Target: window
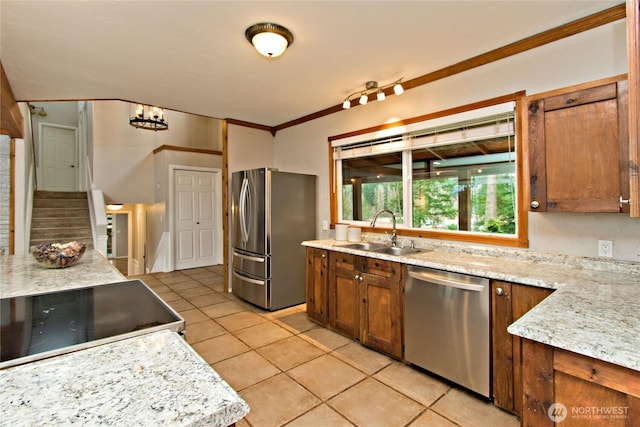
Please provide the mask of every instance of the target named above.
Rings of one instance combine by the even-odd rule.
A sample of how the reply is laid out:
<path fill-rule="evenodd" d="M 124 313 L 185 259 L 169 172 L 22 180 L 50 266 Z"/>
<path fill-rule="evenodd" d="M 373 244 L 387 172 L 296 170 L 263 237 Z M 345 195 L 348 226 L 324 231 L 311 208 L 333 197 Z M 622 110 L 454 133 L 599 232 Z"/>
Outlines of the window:
<path fill-rule="evenodd" d="M 454 113 L 435 114 L 427 119 L 417 118 L 403 122 L 401 126 L 389 126 L 352 133 L 348 136 L 330 138 L 335 188 L 332 195 L 335 217 L 332 222 L 351 223 L 366 227 L 378 210 L 388 209 L 395 213 L 400 235 L 440 238 L 517 246 L 526 246 L 526 218 L 517 207 L 520 182 L 519 140 L 516 116 L 519 96 L 514 95 L 509 102 L 487 102 L 483 105 L 457 109 Z M 381 216 L 376 224 L 392 223 L 389 216 Z"/>

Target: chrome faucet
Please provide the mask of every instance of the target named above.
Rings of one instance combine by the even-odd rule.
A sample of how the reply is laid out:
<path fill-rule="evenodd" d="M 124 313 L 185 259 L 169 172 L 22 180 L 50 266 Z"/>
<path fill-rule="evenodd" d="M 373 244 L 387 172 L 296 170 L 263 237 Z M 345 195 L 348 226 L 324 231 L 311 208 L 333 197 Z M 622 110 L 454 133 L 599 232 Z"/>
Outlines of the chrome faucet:
<path fill-rule="evenodd" d="M 375 223 L 377 219 L 378 216 L 382 213 L 387 213 L 391 215 L 393 220 L 393 225 L 391 237 L 391 246 L 396 247 L 397 245 L 397 238 L 396 219 L 395 214 L 390 210 L 386 209 L 382 209 L 375 214 L 372 221 L 371 220 L 370 226 L 375 229 Z"/>

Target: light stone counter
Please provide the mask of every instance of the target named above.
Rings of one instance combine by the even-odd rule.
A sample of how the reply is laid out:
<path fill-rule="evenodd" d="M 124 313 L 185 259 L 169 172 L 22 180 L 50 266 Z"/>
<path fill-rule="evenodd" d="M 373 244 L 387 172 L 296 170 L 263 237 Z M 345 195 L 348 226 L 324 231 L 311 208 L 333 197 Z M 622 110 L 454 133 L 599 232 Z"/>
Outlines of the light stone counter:
<path fill-rule="evenodd" d="M 226 426 L 237 422 L 249 412 L 249 407 L 189 345 L 176 333 L 166 330 L 7 369 L 0 371 L 0 407 L 2 407 L 1 426 L 65 425 L 75 424 L 84 425 L 160 426 Z"/>
<path fill-rule="evenodd" d="M 0 297 L 5 298 L 23 295 L 30 295 L 91 286 L 122 281 L 127 279 L 116 269 L 111 265 L 101 252 L 92 249 L 88 249 L 78 263 L 70 267 L 59 269 L 48 269 L 37 264 L 32 255 L 10 256 L 0 256 Z"/>
<path fill-rule="evenodd" d="M 544 288 L 557 289 L 554 293 L 508 328 L 509 332 L 518 336 L 640 371 L 640 274 L 640 263 L 625 261 L 605 261 L 597 259 L 545 254 L 515 249 L 497 249 L 469 245 L 442 243 L 425 244 L 419 253 L 402 256 L 384 255 L 373 252 L 344 248 L 349 242 L 330 240 L 303 241 L 304 246 L 340 251 L 421 266 Z M 368 237 L 369 242 L 377 239 Z"/>
<path fill-rule="evenodd" d="M 249 412 L 249 407 L 189 345 L 184 339 L 174 332 L 165 330 L 94 347 L 22 365 L 0 370 L 0 426 L 65 425 L 73 424 L 86 425 L 118 425 L 225 426 L 235 423 Z M 5 298 L 22 295 L 38 294 L 105 284 L 126 280 L 99 251 L 87 250 L 78 264 L 64 269 L 47 269 L 38 265 L 31 255 L 17 256 L 0 256 L 0 297 Z"/>

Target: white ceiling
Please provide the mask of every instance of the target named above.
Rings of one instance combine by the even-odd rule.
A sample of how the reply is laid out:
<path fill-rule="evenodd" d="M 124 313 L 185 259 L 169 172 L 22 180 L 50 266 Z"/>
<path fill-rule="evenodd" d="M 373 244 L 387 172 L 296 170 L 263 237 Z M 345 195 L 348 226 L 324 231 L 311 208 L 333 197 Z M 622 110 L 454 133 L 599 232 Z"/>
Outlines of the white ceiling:
<path fill-rule="evenodd" d="M 376 80 L 385 85 L 401 77 L 408 80 L 482 53 L 622 3 L 616 1 L 256 1 L 23 1 L 1 0 L 0 57 L 16 99 L 23 101 L 94 99 L 120 99 L 157 105 L 176 110 L 219 118 L 229 118 L 273 126 L 340 104 L 348 94 L 363 88 L 366 81 Z M 296 39 L 282 57 L 270 60 L 259 55 L 244 37 L 245 29 L 256 22 L 275 22 L 290 29 Z"/>

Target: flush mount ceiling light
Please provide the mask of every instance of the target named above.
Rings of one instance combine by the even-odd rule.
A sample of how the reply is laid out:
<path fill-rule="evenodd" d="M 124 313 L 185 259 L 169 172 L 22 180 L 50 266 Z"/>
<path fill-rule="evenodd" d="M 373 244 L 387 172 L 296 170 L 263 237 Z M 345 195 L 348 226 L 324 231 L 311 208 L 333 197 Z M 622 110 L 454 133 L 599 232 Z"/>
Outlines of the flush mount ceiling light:
<path fill-rule="evenodd" d="M 130 125 L 137 128 L 158 131 L 168 130 L 168 123 L 164 116 L 164 112 L 162 108 L 147 105 L 137 104 L 135 112 L 133 116 L 129 120 Z"/>
<path fill-rule="evenodd" d="M 107 204 L 107 208 L 110 210 L 121 210 L 123 207 L 123 205 L 121 204 Z"/>
<path fill-rule="evenodd" d="M 276 57 L 282 55 L 285 51 L 293 42 L 293 34 L 286 28 L 280 25 L 273 23 L 259 23 L 253 25 L 246 29 L 245 36 L 260 54 L 270 58 Z"/>
<path fill-rule="evenodd" d="M 384 101 L 387 95 L 391 95 L 391 91 L 389 88 L 393 87 L 393 93 L 396 95 L 401 95 L 404 91 L 401 82 L 402 78 L 388 85 L 383 86 L 379 86 L 377 81 L 368 81 L 365 85 L 365 90 L 357 91 L 352 93 L 346 97 L 342 104 L 344 109 L 349 109 L 351 106 L 351 97 L 360 93 L 359 104 L 364 105 L 368 102 L 369 96 L 375 92 L 377 101 Z"/>

